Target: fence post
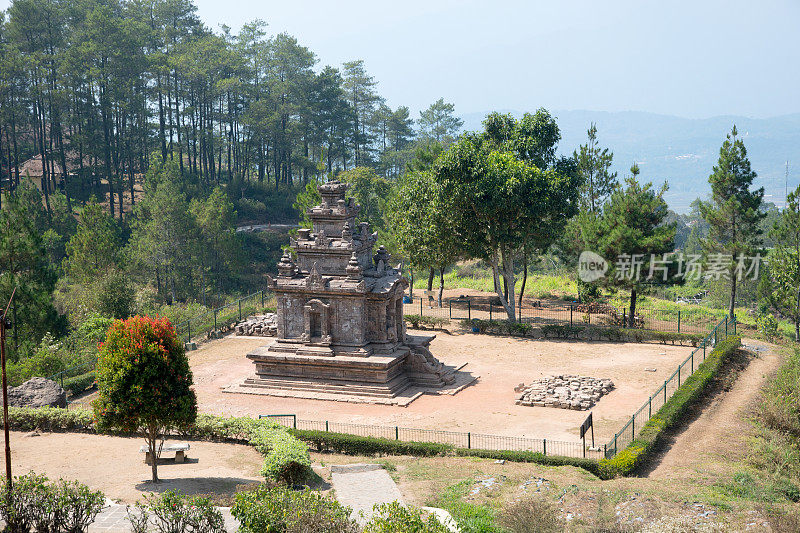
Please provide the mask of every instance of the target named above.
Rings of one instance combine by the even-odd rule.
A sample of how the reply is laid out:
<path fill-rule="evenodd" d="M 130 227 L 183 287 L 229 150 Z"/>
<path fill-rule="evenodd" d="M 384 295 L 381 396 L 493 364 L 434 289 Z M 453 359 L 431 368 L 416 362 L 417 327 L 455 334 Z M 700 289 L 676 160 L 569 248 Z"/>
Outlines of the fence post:
<path fill-rule="evenodd" d="M 489 315 L 489 320 L 492 321 L 493 317 L 493 306 L 492 302 L 490 302 Z"/>
<path fill-rule="evenodd" d="M 677 312 L 677 332 L 680 333 L 681 317 L 681 313 L 680 308 Z"/>
<path fill-rule="evenodd" d="M 188 320 L 187 321 L 187 327 L 188 335 L 187 342 L 190 342 L 191 340 L 191 323 L 190 319 Z"/>
<path fill-rule="evenodd" d="M 652 416 L 652 396 L 649 397 L 648 406 L 648 418 L 649 420 Z"/>
<path fill-rule="evenodd" d="M 680 364 L 677 370 L 678 386 L 679 387 L 680 387 L 681 381 L 681 376 L 680 369 L 681 371 L 681 366 Z"/>
<path fill-rule="evenodd" d="M 607 445 L 608 444 L 604 444 L 604 458 L 608 458 Z"/>
<path fill-rule="evenodd" d="M 665 379 L 664 386 L 664 403 L 666 403 L 667 399 L 667 382 Z"/>
<path fill-rule="evenodd" d="M 242 317 L 242 309 L 241 304 L 241 300 L 240 298 L 238 302 L 239 314 L 239 321 L 241 321 Z"/>
<path fill-rule="evenodd" d="M 623 320 L 622 327 L 624 328 L 628 327 L 627 320 L 626 309 L 623 308 Z"/>
<path fill-rule="evenodd" d="M 728 316 L 726 316 L 725 321 L 725 338 L 727 338 L 728 334 Z"/>
<path fill-rule="evenodd" d="M 329 423 L 327 419 L 325 422 L 325 431 L 328 432 L 329 432 Z"/>
<path fill-rule="evenodd" d="M 467 435 L 467 448 L 470 449 L 471 449 L 471 432 L 468 432 Z"/>
<path fill-rule="evenodd" d="M 547 454 L 546 443 L 546 439 L 543 438 L 543 455 L 546 456 Z"/>
<path fill-rule="evenodd" d="M 702 343 L 703 345 L 703 361 L 705 361 L 706 357 L 706 339 L 703 339 Z"/>
<path fill-rule="evenodd" d="M 297 416 L 295 415 L 293 415 L 293 428 L 296 429 L 297 429 Z"/>
<path fill-rule="evenodd" d="M 395 439 L 398 440 L 399 440 L 399 430 L 398 426 L 395 426 Z"/>
<path fill-rule="evenodd" d="M 573 313 L 574 305 L 570 304 L 570 327 L 574 326 L 573 325 Z"/>
<path fill-rule="evenodd" d="M 452 319 L 452 299 L 448 301 L 449 305 L 449 319 L 453 320 Z"/>
<path fill-rule="evenodd" d="M 217 329 L 217 314 L 218 310 L 216 309 L 215 308 L 213 312 L 214 316 L 214 331 L 216 337 Z"/>
<path fill-rule="evenodd" d="M 632 434 L 632 442 L 635 438 L 635 415 L 633 415 L 631 420 Z"/>
<path fill-rule="evenodd" d="M 694 355 L 695 351 L 693 350 L 691 353 L 691 374 L 689 375 L 693 374 L 694 370 L 694 363 L 693 358 L 694 360 Z"/>
<path fill-rule="evenodd" d="M 471 301 L 469 300 L 467 301 L 468 305 L 468 320 L 472 321 L 471 320 Z"/>
<path fill-rule="evenodd" d="M 616 455 L 618 451 L 617 440 L 618 436 L 619 435 L 615 433 L 614 440 L 614 455 Z"/>
<path fill-rule="evenodd" d="M 424 299 L 420 298 L 420 316 L 424 315 L 423 314 L 423 300 Z"/>

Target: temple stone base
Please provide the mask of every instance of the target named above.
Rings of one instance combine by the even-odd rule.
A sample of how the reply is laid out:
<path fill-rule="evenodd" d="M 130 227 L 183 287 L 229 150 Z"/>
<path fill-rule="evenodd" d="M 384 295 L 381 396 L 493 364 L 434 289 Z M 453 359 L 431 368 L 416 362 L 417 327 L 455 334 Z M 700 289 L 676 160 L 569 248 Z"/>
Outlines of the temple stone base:
<path fill-rule="evenodd" d="M 428 349 L 433 336 L 408 336 L 405 344 L 370 346 L 366 357 L 358 354 L 331 353 L 330 347 L 288 343 L 278 341 L 250 352 L 247 357 L 255 363 L 256 374 L 224 390 L 231 392 L 367 403 L 406 405 L 424 393 L 453 394 L 478 378 L 459 370 L 465 366 L 453 367 L 445 365 L 434 358 Z"/>

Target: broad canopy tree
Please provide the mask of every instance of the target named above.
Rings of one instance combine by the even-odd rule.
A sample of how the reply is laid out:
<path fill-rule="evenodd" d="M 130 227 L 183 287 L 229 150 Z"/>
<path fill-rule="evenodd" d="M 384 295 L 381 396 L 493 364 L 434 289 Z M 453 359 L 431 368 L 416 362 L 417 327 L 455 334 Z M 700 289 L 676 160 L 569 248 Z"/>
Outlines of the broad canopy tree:
<path fill-rule="evenodd" d="M 197 399 L 192 387 L 192 375 L 182 342 L 178 339 L 173 326 L 167 319 L 136 316 L 123 321 L 115 321 L 108 330 L 105 342 L 101 344 L 96 370 L 99 396 L 93 403 L 94 415 L 99 428 L 112 428 L 143 435 L 151 457 L 152 482 L 158 482 L 157 464 L 165 434 L 172 429 L 183 429 L 195 423 L 197 412 Z"/>
<path fill-rule="evenodd" d="M 564 170 L 569 167 L 555 160 L 555 150 L 560 134 L 553 118 L 542 108 L 533 115 L 527 114 L 519 121 L 508 115 L 492 114 L 484 121 L 485 131 L 479 134 L 465 134 L 438 159 L 434 166 L 435 179 L 441 184 L 443 195 L 450 199 L 449 216 L 452 220 L 453 233 L 461 256 L 484 259 L 491 265 L 499 299 L 511 321 L 516 319 L 515 289 L 515 259 L 532 236 L 537 247 L 544 250 L 554 239 L 558 228 L 577 212 L 579 177 Z M 501 289 L 501 278 L 507 288 L 507 296 Z"/>

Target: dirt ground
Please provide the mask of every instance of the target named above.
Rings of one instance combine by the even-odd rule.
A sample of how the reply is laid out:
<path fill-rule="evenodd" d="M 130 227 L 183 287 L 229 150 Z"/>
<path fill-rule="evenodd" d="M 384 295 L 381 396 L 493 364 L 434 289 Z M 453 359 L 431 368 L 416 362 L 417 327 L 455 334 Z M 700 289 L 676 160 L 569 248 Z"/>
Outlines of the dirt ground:
<path fill-rule="evenodd" d="M 546 340 L 438 332 L 430 350 L 441 360 L 450 365 L 469 363 L 463 370 L 480 377 L 476 382 L 453 396 L 422 396 L 406 407 L 223 393 L 222 389 L 253 373 L 253 365 L 245 356 L 249 350 L 270 342 L 269 338 L 239 338 L 231 336 L 204 344 L 189 355 L 201 412 L 231 416 L 269 414 L 295 414 L 302 419 L 458 431 L 577 442 L 578 428 L 589 412 L 515 405 L 515 385 L 548 375 L 567 373 L 613 379 L 616 389 L 604 397 L 592 408 L 597 443 L 606 442 L 691 352 L 690 347 L 641 344 Z"/>
<path fill-rule="evenodd" d="M 48 476 L 52 480 L 63 479 L 81 481 L 94 490 L 102 490 L 107 497 L 131 503 L 141 497 L 144 492 L 178 490 L 186 494 L 209 494 L 222 495 L 234 493 L 238 486 L 264 481 L 259 472 L 264 459 L 252 446 L 192 441 L 184 463 L 175 463 L 167 453 L 157 467 L 161 484 L 151 484 L 151 468 L 143 461 L 144 455 L 138 451 L 145 441 L 141 438 L 128 438 L 79 433 L 33 433 L 11 432 L 12 466 L 14 475 L 21 475 L 31 471 Z"/>

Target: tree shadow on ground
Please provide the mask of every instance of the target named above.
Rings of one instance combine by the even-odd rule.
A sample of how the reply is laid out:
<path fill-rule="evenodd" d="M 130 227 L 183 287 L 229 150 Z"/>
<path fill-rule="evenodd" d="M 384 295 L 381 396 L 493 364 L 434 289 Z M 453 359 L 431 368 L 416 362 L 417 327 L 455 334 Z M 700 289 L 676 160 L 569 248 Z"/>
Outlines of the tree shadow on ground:
<path fill-rule="evenodd" d="M 648 458 L 636 471 L 635 475 L 639 477 L 647 477 L 660 465 L 665 455 L 682 435 L 686 432 L 690 425 L 700 417 L 707 408 L 717 401 L 721 400 L 734 384 L 739 374 L 744 371 L 753 359 L 759 356 L 755 352 L 739 349 L 731 355 L 728 361 L 722 365 L 720 373 L 714 378 L 705 393 L 700 400 L 688 408 L 687 413 L 676 427 L 666 430 Z"/>
<path fill-rule="evenodd" d="M 199 495 L 219 497 L 230 497 L 237 492 L 254 488 L 261 482 L 257 480 L 234 477 L 182 477 L 178 478 L 161 478 L 159 482 L 144 481 L 135 485 L 136 489 L 142 492 L 151 492 L 160 493 L 171 490 L 180 492 L 186 495 Z"/>

